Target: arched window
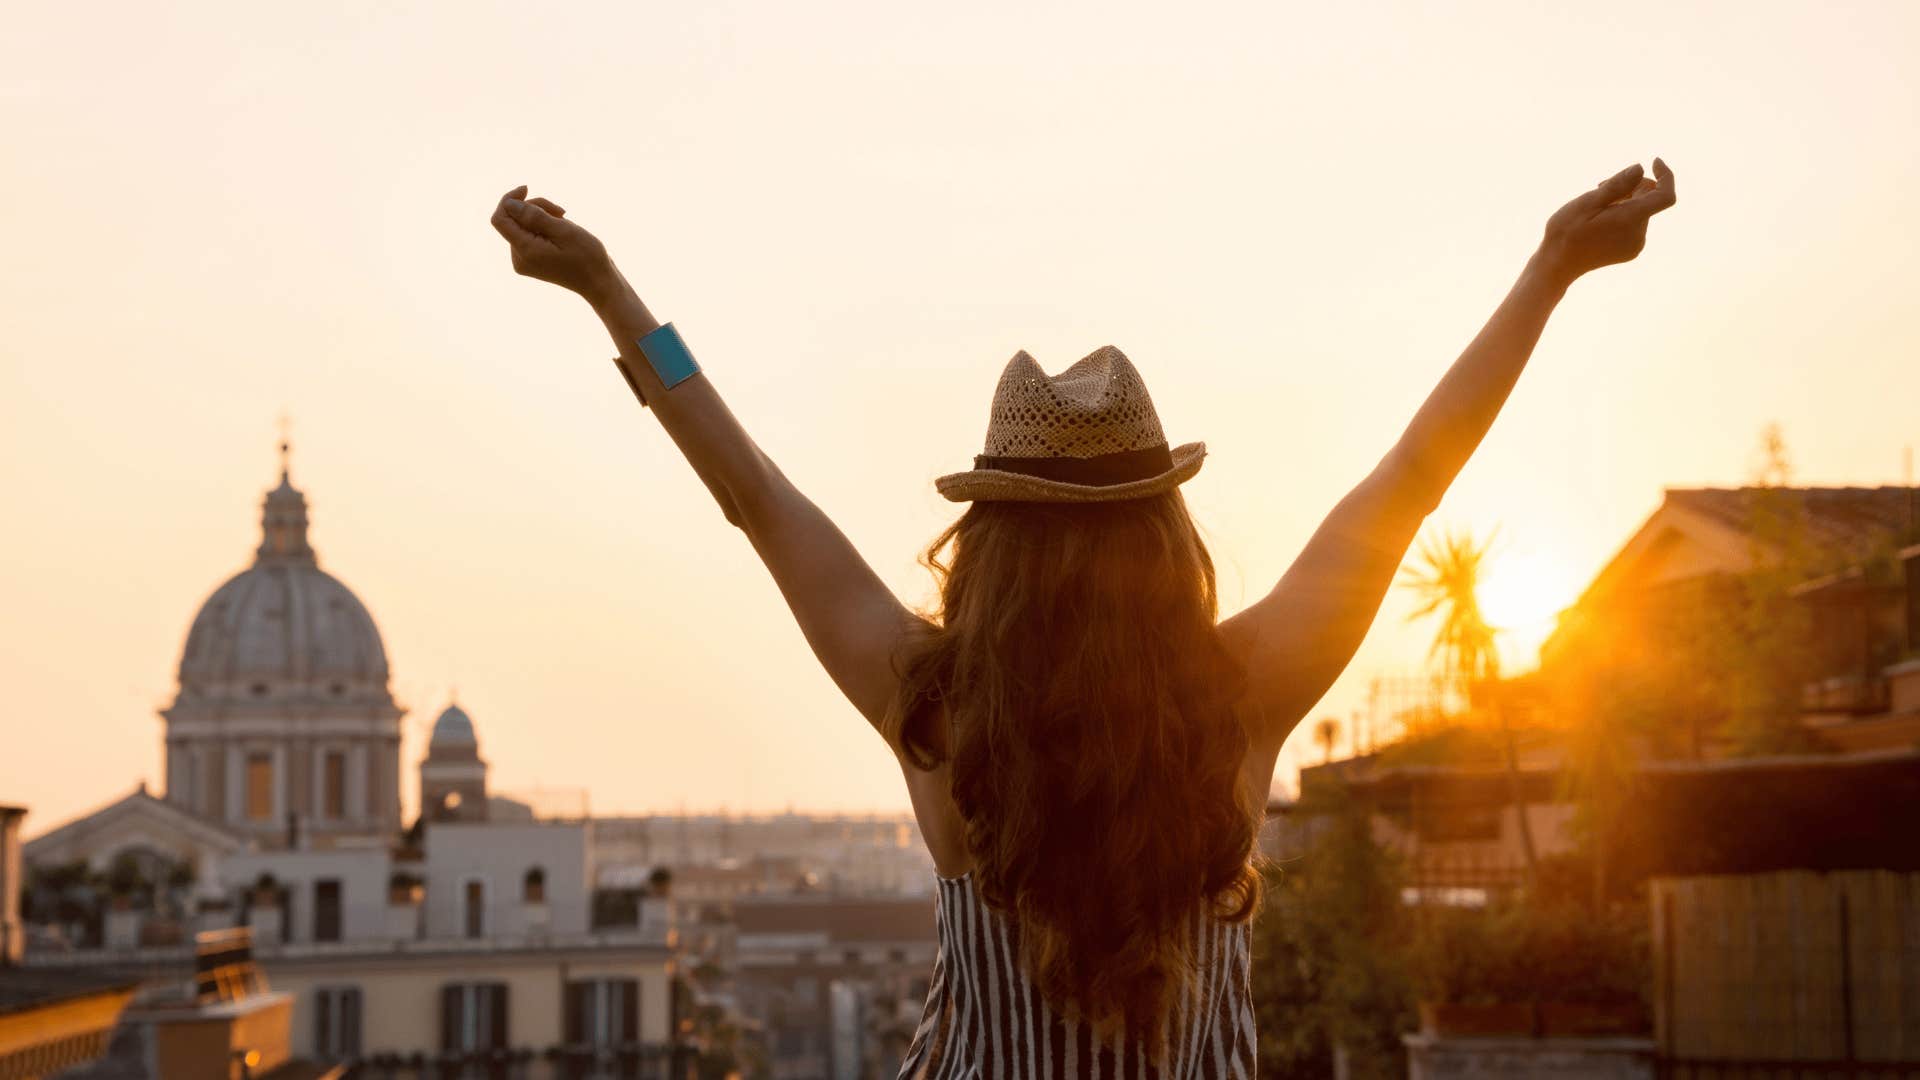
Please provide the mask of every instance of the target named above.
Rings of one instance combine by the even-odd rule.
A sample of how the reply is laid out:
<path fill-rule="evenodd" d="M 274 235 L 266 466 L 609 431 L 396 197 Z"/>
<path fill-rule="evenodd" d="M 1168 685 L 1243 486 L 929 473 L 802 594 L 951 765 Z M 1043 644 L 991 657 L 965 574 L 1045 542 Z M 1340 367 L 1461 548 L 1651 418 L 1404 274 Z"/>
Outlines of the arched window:
<path fill-rule="evenodd" d="M 545 877 L 544 870 L 537 866 L 526 871 L 523 881 L 523 901 L 528 904 L 545 903 Z"/>

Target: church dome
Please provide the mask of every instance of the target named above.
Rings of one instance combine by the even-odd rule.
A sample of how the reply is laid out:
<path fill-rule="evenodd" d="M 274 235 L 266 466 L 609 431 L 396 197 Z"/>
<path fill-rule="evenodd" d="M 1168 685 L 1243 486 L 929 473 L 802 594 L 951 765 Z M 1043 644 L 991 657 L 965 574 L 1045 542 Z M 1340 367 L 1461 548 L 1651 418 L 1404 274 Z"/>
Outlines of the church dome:
<path fill-rule="evenodd" d="M 477 747 L 477 739 L 472 722 L 467 713 L 456 704 L 450 704 L 437 718 L 432 730 L 429 741 L 429 749 L 443 747 Z"/>
<path fill-rule="evenodd" d="M 183 695 L 244 690 L 256 694 L 299 688 L 327 695 L 386 690 L 390 670 L 379 630 L 364 604 L 342 582 L 320 569 L 307 537 L 308 517 L 305 496 L 292 486 L 284 467 L 279 486 L 268 493 L 263 504 L 263 536 L 253 565 L 222 584 L 203 605 L 190 627 L 178 672 Z"/>

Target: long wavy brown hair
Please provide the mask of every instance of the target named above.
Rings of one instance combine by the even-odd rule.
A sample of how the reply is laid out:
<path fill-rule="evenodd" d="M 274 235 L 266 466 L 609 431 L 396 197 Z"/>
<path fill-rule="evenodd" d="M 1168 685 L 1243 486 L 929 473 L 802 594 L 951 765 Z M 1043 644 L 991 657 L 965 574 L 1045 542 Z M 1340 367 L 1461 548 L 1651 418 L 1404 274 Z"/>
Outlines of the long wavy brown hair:
<path fill-rule="evenodd" d="M 1219 639 L 1215 569 L 1178 490 L 1149 498 L 1101 503 L 975 502 L 922 556 L 940 588 L 928 635 L 905 656 L 893 717 L 898 745 L 911 765 L 928 770 L 950 760 L 952 794 L 962 816 L 976 884 L 987 903 L 1017 920 L 1023 963 L 1043 997 L 1109 1033 L 1119 1026 L 1151 1048 L 1160 1045 L 1166 1018 L 1195 975 L 1187 931 L 1198 908 L 1231 922 L 1248 920 L 1259 905 L 1261 880 L 1252 860 L 1261 807 L 1252 805 L 1240 777 L 1249 738 L 1231 709 L 1246 676 Z"/>

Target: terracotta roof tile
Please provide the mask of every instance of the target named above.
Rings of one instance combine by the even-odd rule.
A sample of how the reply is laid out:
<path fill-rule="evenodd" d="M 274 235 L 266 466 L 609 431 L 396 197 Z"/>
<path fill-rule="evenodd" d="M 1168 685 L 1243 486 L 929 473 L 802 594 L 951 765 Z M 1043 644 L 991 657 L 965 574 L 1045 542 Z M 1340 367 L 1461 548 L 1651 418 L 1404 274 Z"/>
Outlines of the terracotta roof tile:
<path fill-rule="evenodd" d="M 1811 539 L 1825 552 L 1853 556 L 1864 554 L 1877 544 L 1911 535 L 1910 527 L 1920 515 L 1920 488 L 1884 486 L 1880 487 L 1817 487 L 1773 489 L 1804 513 Z M 1746 532 L 1758 493 L 1769 489 L 1744 487 L 1740 488 L 1669 488 L 1666 492 L 1667 501 L 1738 531 Z"/>

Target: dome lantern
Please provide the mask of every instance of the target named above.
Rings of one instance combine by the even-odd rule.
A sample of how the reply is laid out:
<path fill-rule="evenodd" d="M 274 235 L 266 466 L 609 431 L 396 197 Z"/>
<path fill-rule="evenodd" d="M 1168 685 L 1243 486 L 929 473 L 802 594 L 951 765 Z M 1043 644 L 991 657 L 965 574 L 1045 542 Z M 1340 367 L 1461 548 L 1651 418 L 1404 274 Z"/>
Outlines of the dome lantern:
<path fill-rule="evenodd" d="M 257 561 L 281 560 L 314 563 L 316 558 L 307 536 L 309 522 L 306 499 L 303 493 L 291 485 L 289 464 L 290 444 L 284 437 L 280 444 L 281 472 L 279 485 L 267 493 L 263 501 L 262 527 L 263 537 L 257 552 Z"/>

